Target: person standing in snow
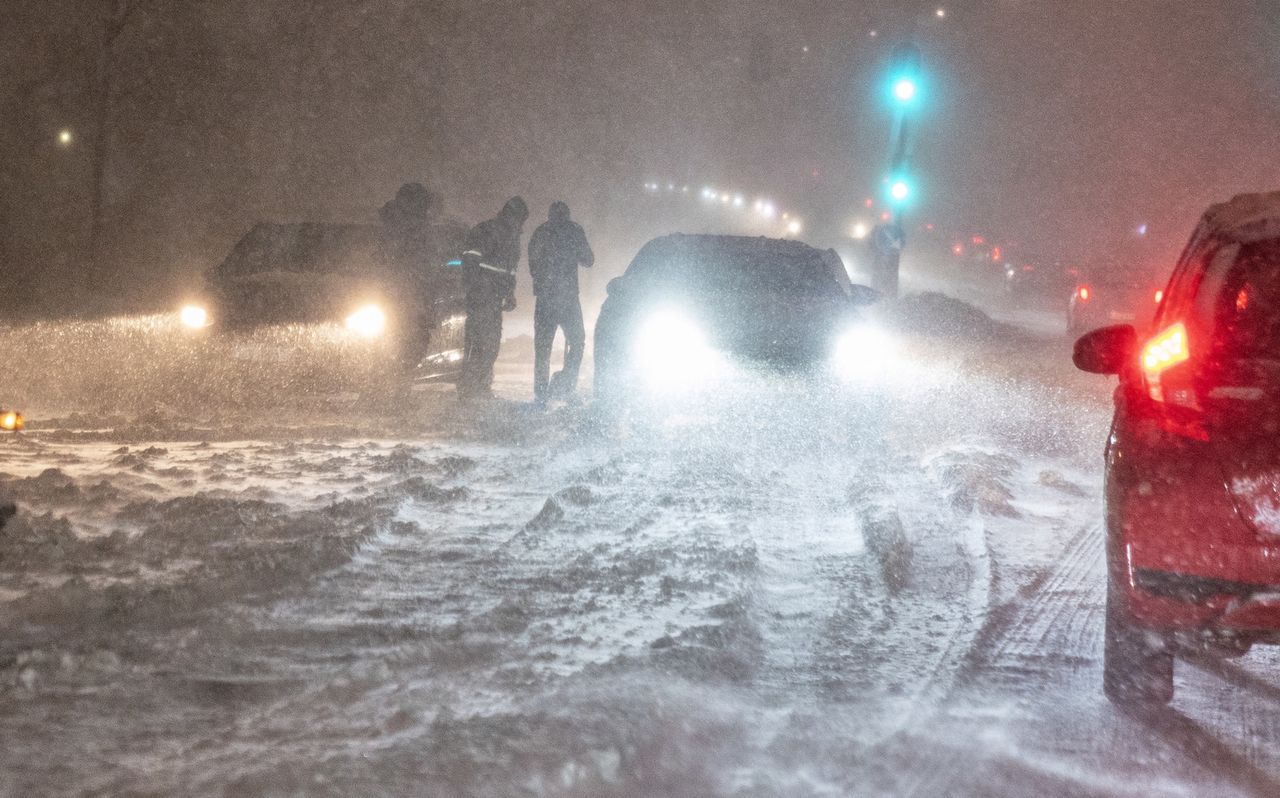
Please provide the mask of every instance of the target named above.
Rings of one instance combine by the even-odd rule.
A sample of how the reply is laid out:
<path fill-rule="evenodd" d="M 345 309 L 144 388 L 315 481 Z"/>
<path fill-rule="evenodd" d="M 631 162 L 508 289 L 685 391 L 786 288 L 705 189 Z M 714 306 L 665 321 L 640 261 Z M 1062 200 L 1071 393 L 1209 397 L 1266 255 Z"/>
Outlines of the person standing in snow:
<path fill-rule="evenodd" d="M 433 271 L 441 261 L 439 250 L 452 244 L 452 252 L 456 252 L 459 242 L 442 241 L 441 228 L 437 223 L 442 202 L 439 195 L 417 182 L 402 185 L 394 198 L 383 205 L 379 212 L 381 231 L 380 253 L 382 261 L 392 270 L 397 282 L 400 328 L 396 331 L 399 357 L 405 370 L 412 370 L 428 350 L 431 332 L 434 326 L 433 303 L 436 291 L 431 279 Z"/>
<path fill-rule="evenodd" d="M 534 382 L 535 401 L 544 405 L 550 398 L 574 396 L 585 343 L 585 332 L 579 294 L 578 267 L 592 267 L 594 257 L 581 226 L 571 220 L 569 206 L 559 200 L 550 206 L 548 221 L 538 227 L 529 242 L 529 266 L 535 298 L 535 349 Z M 565 360 L 563 369 L 549 380 L 550 357 L 557 328 L 562 329 L 565 339 Z"/>
<path fill-rule="evenodd" d="M 508 200 L 496 218 L 477 224 L 467 235 L 462 263 L 466 307 L 463 371 L 457 387 L 461 399 L 492 394 L 493 367 L 501 344 L 502 312 L 515 310 L 515 273 L 520 257 L 522 228 L 528 217 L 527 204 L 517 195 Z"/>

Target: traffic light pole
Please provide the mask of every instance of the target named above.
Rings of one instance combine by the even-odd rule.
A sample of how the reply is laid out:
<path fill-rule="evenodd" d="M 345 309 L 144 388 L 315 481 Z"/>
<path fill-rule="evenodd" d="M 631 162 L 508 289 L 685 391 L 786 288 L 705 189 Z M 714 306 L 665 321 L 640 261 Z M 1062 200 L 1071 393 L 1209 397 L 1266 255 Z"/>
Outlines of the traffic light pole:
<path fill-rule="evenodd" d="M 913 145 L 912 109 L 918 90 L 921 56 L 919 49 L 911 44 L 905 43 L 895 48 L 893 55 L 893 92 L 896 110 L 890 136 L 889 187 L 892 212 L 889 223 L 877 226 L 873 240 L 876 249 L 875 288 L 887 298 L 897 298 L 899 291 L 900 254 L 905 246 L 905 207 L 912 192 L 908 177 Z"/>

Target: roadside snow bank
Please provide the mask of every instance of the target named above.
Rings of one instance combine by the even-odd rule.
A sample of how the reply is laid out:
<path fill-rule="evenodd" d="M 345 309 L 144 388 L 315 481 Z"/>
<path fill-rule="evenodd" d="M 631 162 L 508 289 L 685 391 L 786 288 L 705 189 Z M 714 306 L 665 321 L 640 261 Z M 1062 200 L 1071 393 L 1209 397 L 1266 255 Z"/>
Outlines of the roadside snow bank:
<path fill-rule="evenodd" d="M 904 296 L 897 300 L 878 307 L 875 315 L 887 326 L 903 333 L 945 337 L 967 341 L 985 342 L 998 339 L 1021 338 L 1027 334 L 1015 328 L 995 321 L 983 311 L 968 303 L 937 292 L 923 292 Z"/>

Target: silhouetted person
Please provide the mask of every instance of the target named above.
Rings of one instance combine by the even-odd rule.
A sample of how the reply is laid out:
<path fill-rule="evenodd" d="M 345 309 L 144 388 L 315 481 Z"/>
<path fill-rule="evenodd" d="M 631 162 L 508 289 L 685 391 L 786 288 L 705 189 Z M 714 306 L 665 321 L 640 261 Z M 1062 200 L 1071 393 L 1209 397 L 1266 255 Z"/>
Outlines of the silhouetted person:
<path fill-rule="evenodd" d="M 511 197 L 497 216 L 476 226 L 467 234 L 462 268 L 467 312 L 466 316 L 463 372 L 458 385 L 459 396 L 464 397 L 488 395 L 492 394 L 493 367 L 501 345 L 502 312 L 515 309 L 515 272 L 520 258 L 522 226 L 529 216 L 527 206 L 521 197 Z"/>
<path fill-rule="evenodd" d="M 581 226 L 571 220 L 568 205 L 558 201 L 551 205 L 548 221 L 539 226 L 530 239 L 529 250 L 529 264 L 535 298 L 535 349 L 534 388 L 536 400 L 542 404 L 552 398 L 572 396 L 575 391 L 585 343 L 585 332 L 579 296 L 578 268 L 593 266 L 594 258 Z M 557 328 L 563 329 L 566 346 L 564 368 L 549 381 L 550 357 Z"/>
<path fill-rule="evenodd" d="M 432 281 L 433 272 L 447 257 L 442 258 L 442 250 L 457 253 L 460 241 L 449 242 L 436 221 L 440 214 L 442 198 L 419 183 L 415 182 L 402 185 L 394 198 L 383 205 L 378 214 L 382 227 L 381 254 L 383 260 L 393 271 L 397 284 L 397 313 L 398 327 L 395 331 L 400 359 L 405 370 L 413 370 L 428 350 L 431 333 L 435 323 L 433 308 L 437 288 Z"/>

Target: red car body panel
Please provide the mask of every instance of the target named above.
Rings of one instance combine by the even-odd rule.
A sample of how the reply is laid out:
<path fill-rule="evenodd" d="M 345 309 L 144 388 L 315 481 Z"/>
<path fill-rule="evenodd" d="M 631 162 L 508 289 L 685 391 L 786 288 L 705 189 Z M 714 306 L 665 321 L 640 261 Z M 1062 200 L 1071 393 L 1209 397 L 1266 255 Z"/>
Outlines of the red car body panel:
<path fill-rule="evenodd" d="M 1222 286 L 1234 267 L 1216 255 L 1235 252 L 1252 242 L 1263 242 L 1267 259 L 1274 258 L 1280 228 L 1250 222 L 1231 229 L 1220 220 L 1225 211 L 1212 208 L 1181 259 L 1152 330 L 1187 322 L 1192 356 L 1178 371 L 1145 372 L 1138 356 L 1116 390 L 1116 413 L 1106 453 L 1106 483 L 1109 577 L 1133 622 L 1158 632 L 1190 632 L 1251 642 L 1280 640 L 1280 529 L 1257 523 L 1264 510 L 1274 514 L 1280 483 L 1280 436 L 1270 418 L 1277 414 L 1275 376 L 1265 369 L 1237 368 L 1254 356 L 1280 361 L 1280 352 L 1269 350 L 1246 356 L 1229 346 L 1224 350 L 1215 329 L 1194 315 L 1222 303 L 1207 305 L 1199 292 L 1209 297 L 1231 297 Z M 1272 490 L 1255 499 L 1240 484 L 1256 476 Z M 1175 388 L 1158 387 L 1160 378 L 1161 373 L 1176 380 Z M 1262 382 L 1242 383 L 1240 375 L 1262 375 Z M 1213 279 L 1205 276 L 1206 268 L 1222 270 Z M 1279 194 L 1266 197 L 1274 205 L 1280 202 Z M 1215 389 L 1229 397 L 1219 402 Z"/>

